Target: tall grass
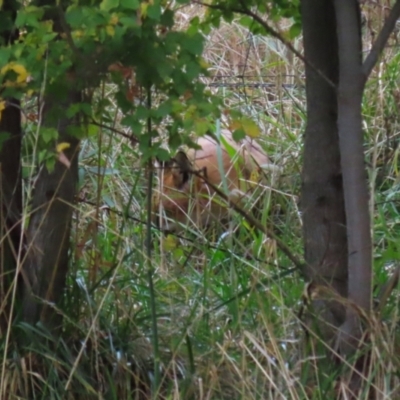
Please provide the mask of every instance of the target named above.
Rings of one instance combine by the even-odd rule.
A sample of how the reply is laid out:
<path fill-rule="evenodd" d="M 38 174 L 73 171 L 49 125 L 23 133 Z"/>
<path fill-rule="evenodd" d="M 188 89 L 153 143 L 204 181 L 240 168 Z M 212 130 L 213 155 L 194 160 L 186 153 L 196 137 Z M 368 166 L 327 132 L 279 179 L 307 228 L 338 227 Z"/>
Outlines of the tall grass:
<path fill-rule="evenodd" d="M 56 338 L 39 326 L 18 325 L 13 332 L 29 338 L 24 349 L 19 349 L 2 341 L 4 377 L 0 388 L 0 399 L 136 399 L 149 397 L 154 376 L 154 329 L 152 323 L 151 301 L 156 303 L 157 341 L 161 383 L 153 398 L 178 399 L 329 399 L 346 383 L 337 380 L 337 376 L 320 376 L 313 368 L 313 360 L 305 359 L 302 352 L 303 334 L 299 318 L 305 282 L 288 259 L 278 250 L 275 241 L 248 226 L 241 217 L 232 212 L 230 227 L 235 232 L 225 236 L 225 230 L 216 226 L 209 233 L 188 231 L 176 237 L 167 237 L 152 227 L 152 253 L 149 261 L 146 246 L 147 169 L 140 163 L 140 153 L 128 140 L 118 135 L 120 112 L 114 105 L 103 118 L 114 122 L 114 130 L 102 129 L 98 136 L 89 138 L 82 143 L 80 158 L 80 189 L 73 224 L 73 242 L 71 267 L 64 304 L 55 311 L 64 314 L 63 338 Z M 203 79 L 214 94 L 223 97 L 226 107 L 240 110 L 257 122 L 262 133 L 259 141 L 271 159 L 283 172 L 278 176 L 267 176 L 264 184 L 271 188 L 261 207 L 260 220 L 272 228 L 297 256 L 302 254 L 301 219 L 298 210 L 300 187 L 302 133 L 305 125 L 304 66 L 274 39 L 252 35 L 235 20 L 210 32 L 204 56 L 210 66 L 210 76 Z M 366 142 L 365 146 L 372 197 L 371 208 L 374 224 L 374 264 L 377 289 L 387 281 L 399 256 L 398 153 L 399 107 L 399 79 L 397 45 L 394 41 L 368 85 L 364 101 Z M 376 388 L 376 399 L 394 399 L 399 387 L 398 330 L 398 293 L 396 289 L 381 312 L 382 321 L 372 324 L 371 339 L 373 348 L 370 378 Z M 184 8 L 178 21 L 182 24 L 195 13 L 199 13 L 198 8 Z M 375 25 L 381 11 L 372 7 L 367 9 L 367 21 Z M 34 147 L 36 131 L 31 123 L 26 124 L 26 138 Z M 149 264 L 153 271 L 154 290 L 150 290 L 148 278 Z M 25 170 L 29 173 L 32 162 L 26 157 Z M 112 86 L 102 93 L 109 99 Z M 301 50 L 301 39 L 296 39 L 294 45 Z M 370 31 L 365 29 L 365 37 L 369 39 Z M 26 180 L 28 189 L 33 178 Z"/>

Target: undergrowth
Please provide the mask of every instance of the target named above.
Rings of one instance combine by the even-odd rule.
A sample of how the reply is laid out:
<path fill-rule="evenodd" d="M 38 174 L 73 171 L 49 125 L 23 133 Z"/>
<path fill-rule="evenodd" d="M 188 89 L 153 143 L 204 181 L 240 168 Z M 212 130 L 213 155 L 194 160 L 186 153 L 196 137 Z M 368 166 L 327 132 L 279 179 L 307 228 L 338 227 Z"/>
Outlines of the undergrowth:
<path fill-rule="evenodd" d="M 79 195 L 73 222 L 73 249 L 71 253 L 71 267 L 64 303 L 56 312 L 63 316 L 61 339 L 54 337 L 41 326 L 32 327 L 20 324 L 12 328 L 13 335 L 29 338 L 17 346 L 12 339 L 1 341 L 3 355 L 0 399 L 138 399 L 150 397 L 172 399 L 314 399 L 332 398 L 332 392 L 345 383 L 337 381 L 337 376 L 321 376 L 315 371 L 315 382 L 308 381 L 313 363 L 302 358 L 303 331 L 299 320 L 305 283 L 299 272 L 279 250 L 275 241 L 248 225 L 243 218 L 232 212 L 231 233 L 216 226 L 209 232 L 184 231 L 175 237 L 168 237 L 147 222 L 147 207 L 149 170 L 141 163 L 138 148 L 127 139 L 118 134 L 120 112 L 117 108 L 108 110 L 107 120 L 115 121 L 114 130 L 103 128 L 98 137 L 86 139 L 81 146 Z M 278 178 L 267 177 L 266 183 L 271 189 L 262 206 L 261 218 L 299 258 L 302 253 L 302 230 L 299 209 L 302 134 L 305 124 L 305 94 L 303 65 L 276 39 L 252 36 L 235 21 L 212 31 L 207 39 L 205 58 L 210 66 L 210 77 L 203 77 L 213 94 L 223 98 L 226 107 L 238 109 L 258 123 L 261 133 L 259 140 L 272 162 L 282 170 Z M 398 237 L 400 214 L 399 202 L 398 153 L 399 121 L 398 117 L 399 81 L 397 48 L 386 51 L 378 73 L 370 80 L 364 101 L 366 157 L 372 193 L 371 212 L 374 223 L 374 255 L 376 294 L 394 270 L 400 252 Z M 382 386 L 376 388 L 377 398 L 394 399 L 399 384 L 398 337 L 398 291 L 382 310 L 382 323 L 376 323 L 371 334 L 373 365 L 372 375 L 381 377 Z M 25 158 L 26 194 L 34 177 L 31 160 Z M 161 380 L 158 394 L 154 394 L 155 365 Z M 182 22 L 199 10 L 188 8 L 183 10 Z M 35 131 L 28 122 L 26 141 L 34 139 Z M 151 251 L 145 237 L 151 228 Z M 152 318 L 152 300 L 156 306 L 156 322 Z M 293 44 L 301 50 L 301 39 Z M 151 273 L 153 288 L 148 282 Z"/>

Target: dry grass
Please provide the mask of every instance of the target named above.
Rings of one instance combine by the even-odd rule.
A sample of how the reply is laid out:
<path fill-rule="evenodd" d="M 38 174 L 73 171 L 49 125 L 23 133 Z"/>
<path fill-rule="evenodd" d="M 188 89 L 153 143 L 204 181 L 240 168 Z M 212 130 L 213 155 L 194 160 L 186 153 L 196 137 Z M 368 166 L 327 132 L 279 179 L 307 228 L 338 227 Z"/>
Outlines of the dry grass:
<path fill-rule="evenodd" d="M 304 283 L 288 261 L 262 235 L 249 229 L 238 216 L 232 217 L 238 234 L 227 238 L 188 235 L 168 249 L 160 247 L 161 233 L 154 232 L 152 260 L 147 259 L 145 244 L 145 220 L 147 175 L 140 164 L 138 151 L 127 141 L 104 129 L 99 140 L 87 140 L 82 145 L 80 199 L 74 219 L 75 245 L 65 313 L 65 342 L 55 342 L 44 332 L 25 331 L 41 339 L 28 343 L 29 352 L 19 359 L 2 349 L 7 356 L 0 397 L 7 399 L 18 398 L 135 399 L 148 397 L 153 377 L 153 338 L 148 281 L 149 261 L 155 272 L 154 277 L 162 385 L 160 399 L 333 399 L 348 382 L 338 381 L 337 375 L 321 376 L 314 368 L 314 359 L 303 355 L 303 335 L 298 315 Z M 302 134 L 305 122 L 304 66 L 276 39 L 252 35 L 235 19 L 230 23 L 222 23 L 207 36 L 204 57 L 210 67 L 210 76 L 203 78 L 212 92 L 223 98 L 226 109 L 238 109 L 258 123 L 262 133 L 259 140 L 273 161 L 283 169 L 283 176 L 273 185 L 277 197 L 266 204 L 265 222 L 275 226 L 280 236 L 296 253 L 301 254 L 301 224 L 296 201 L 300 186 Z M 371 212 L 374 222 L 376 284 L 384 284 L 400 252 L 398 241 L 398 166 L 399 100 L 397 36 L 391 41 L 367 88 L 364 106 L 367 160 L 372 193 Z M 370 321 L 371 359 L 365 387 L 375 387 L 374 399 L 394 399 L 399 396 L 398 293 L 397 288 L 377 321 Z M 367 2 L 365 8 L 366 22 L 364 33 L 367 49 L 386 9 L 381 4 Z M 182 27 L 195 15 L 203 15 L 204 9 L 191 5 L 180 10 L 176 23 Z M 122 115 L 114 103 L 113 118 L 117 129 Z M 283 32 L 290 22 L 286 21 L 276 28 Z M 301 39 L 296 39 L 293 45 L 301 51 Z M 283 215 L 275 212 L 277 203 L 284 211 Z M 368 399 L 367 388 L 360 399 Z"/>

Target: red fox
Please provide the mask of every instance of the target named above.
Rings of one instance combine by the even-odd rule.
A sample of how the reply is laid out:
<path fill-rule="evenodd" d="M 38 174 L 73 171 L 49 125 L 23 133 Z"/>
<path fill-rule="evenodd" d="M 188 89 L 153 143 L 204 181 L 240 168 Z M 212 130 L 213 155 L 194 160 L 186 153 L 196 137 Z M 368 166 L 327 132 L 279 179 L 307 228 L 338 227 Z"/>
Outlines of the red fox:
<path fill-rule="evenodd" d="M 153 201 L 153 213 L 156 223 L 163 229 L 170 231 L 176 230 L 178 223 L 185 224 L 190 223 L 199 228 L 207 227 L 214 221 L 226 220 L 229 215 L 229 208 L 225 201 L 216 194 L 212 186 L 216 186 L 227 195 L 230 200 L 238 200 L 245 195 L 251 188 L 250 177 L 264 165 L 269 164 L 269 159 L 259 144 L 247 138 L 240 143 L 234 141 L 230 132 L 225 130 L 221 133 L 222 139 L 220 143 L 209 137 L 200 137 L 196 143 L 202 148 L 197 150 L 191 149 L 186 152 L 178 151 L 174 158 L 167 162 L 159 165 L 158 186 L 155 190 Z"/>

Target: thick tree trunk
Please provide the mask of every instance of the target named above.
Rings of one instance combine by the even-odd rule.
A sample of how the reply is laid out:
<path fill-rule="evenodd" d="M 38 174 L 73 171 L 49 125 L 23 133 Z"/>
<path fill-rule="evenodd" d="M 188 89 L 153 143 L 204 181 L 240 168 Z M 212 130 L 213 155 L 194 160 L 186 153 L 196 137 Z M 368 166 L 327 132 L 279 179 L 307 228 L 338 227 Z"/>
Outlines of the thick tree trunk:
<path fill-rule="evenodd" d="M 23 310 L 24 320 L 30 323 L 34 323 L 40 320 L 49 328 L 55 327 L 61 320 L 60 315 L 53 309 L 53 305 L 58 305 L 63 293 L 69 262 L 70 228 L 78 177 L 78 161 L 79 141 L 66 132 L 79 122 L 73 121 L 64 116 L 54 120 L 54 112 L 59 114 L 61 110 L 66 111 L 69 105 L 80 102 L 80 92 L 74 89 L 70 89 L 66 96 L 66 100 L 62 101 L 57 97 L 49 95 L 45 98 L 44 119 L 44 125 L 57 128 L 59 135 L 59 142 L 69 143 L 70 147 L 64 152 L 71 164 L 69 167 L 57 160 L 54 170 L 50 172 L 42 165 L 36 184 L 32 204 L 32 214 L 27 234 L 28 246 L 28 256 L 24 267 L 30 282 L 30 287 L 26 286 L 24 296 Z"/>
<path fill-rule="evenodd" d="M 35 185 L 32 203 L 32 212 L 27 233 L 27 257 L 23 267 L 30 283 L 24 287 L 23 308 L 23 317 L 26 322 L 33 323 L 40 321 L 50 330 L 60 325 L 62 318 L 60 313 L 53 307 L 58 307 L 64 291 L 69 264 L 70 234 L 72 215 L 78 181 L 78 164 L 79 140 L 70 134 L 81 122 L 78 113 L 72 119 L 66 116 L 69 106 L 81 102 L 81 85 L 71 67 L 70 73 L 65 76 L 61 82 L 47 83 L 43 104 L 41 119 L 43 126 L 56 129 L 59 135 L 58 143 L 68 143 L 70 147 L 63 151 L 71 165 L 56 160 L 54 171 L 49 171 L 42 165 Z M 51 0 L 36 0 L 35 5 L 46 8 L 46 13 L 44 18 L 52 20 L 54 31 L 60 34 L 64 31 L 63 10 L 62 5 L 68 6 L 68 2 L 62 1 L 57 5 Z"/>
<path fill-rule="evenodd" d="M 347 297 L 347 248 L 346 225 L 337 122 L 337 103 L 336 88 L 339 72 L 338 46 L 336 32 L 336 22 L 333 4 L 333 0 L 302 0 L 302 9 L 303 31 L 305 57 L 313 67 L 306 65 L 307 123 L 305 134 L 304 161 L 302 176 L 302 188 L 301 207 L 303 214 L 303 219 L 306 267 L 306 278 L 313 283 L 312 288 L 323 286 L 331 288 L 334 293 Z M 337 302 L 313 296 L 313 309 L 319 316 L 316 328 L 322 335 L 324 341 L 334 337 L 336 328 L 343 323 L 345 316 L 344 308 Z"/>
<path fill-rule="evenodd" d="M 338 314 L 329 302 L 324 304 L 322 318 L 339 328 L 336 345 L 340 355 L 353 357 L 362 339 L 362 327 L 361 314 L 368 315 L 371 309 L 372 258 L 368 188 L 364 160 L 361 105 L 365 82 L 400 14 L 400 0 L 396 3 L 363 66 L 360 18 L 360 8 L 358 0 L 302 0 L 302 11 L 306 59 L 335 84 L 330 87 L 310 67 L 306 65 L 308 120 L 306 135 L 303 177 L 303 203 L 307 274 L 316 283 L 329 284 L 341 295 L 348 298 L 345 311 L 341 307 Z M 348 377 L 346 398 L 358 398 L 362 384 L 363 368 L 367 367 L 368 353 L 355 360 L 356 373 L 350 373 Z M 335 226 L 328 246 L 325 236 L 329 230 L 322 228 L 329 222 Z M 336 187 L 328 185 L 335 179 L 337 184 L 335 197 L 324 196 Z M 313 151 L 318 147 L 326 151 L 325 157 L 317 157 Z M 323 207 L 329 199 L 333 201 L 330 212 Z M 336 119 L 338 132 L 333 133 Z M 337 85 L 337 100 L 333 87 Z M 327 179 L 329 175 L 337 177 L 333 180 Z M 332 268 L 332 275 L 324 267 Z M 336 243 L 336 251 L 330 251 Z M 316 304 L 314 291 L 312 299 Z M 328 136 L 332 142 L 328 146 Z M 344 234 L 346 228 L 347 242 Z M 332 316 L 340 316 L 335 320 Z"/>
<path fill-rule="evenodd" d="M 16 271 L 22 258 L 19 253 L 22 249 L 21 236 L 22 196 L 21 185 L 21 166 L 20 162 L 21 142 L 21 127 L 19 103 L 16 99 L 7 99 L 8 104 L 1 114 L 0 127 L 0 135 L 7 133 L 10 137 L 1 145 L 0 158 L 0 186 L 1 190 L 0 197 L 1 206 L 0 227 L 1 242 L 0 249 L 1 253 L 0 258 L 0 299 L 2 310 L 0 317 L 0 337 L 10 322 L 10 309 L 12 298 L 12 283 L 17 284 L 17 276 Z"/>
<path fill-rule="evenodd" d="M 21 182 L 21 162 L 20 158 L 22 137 L 21 130 L 21 114 L 19 101 L 9 97 L 6 101 L 6 108 L 1 112 L 0 123 L 0 138 L 7 134 L 7 139 L 2 142 L 0 149 L 0 201 L 1 205 L 0 212 L 0 302 L 2 310 L 0 316 L 0 336 L 2 336 L 10 321 L 10 310 L 12 295 L 12 283 L 16 283 L 16 272 L 22 254 L 18 254 L 21 248 L 22 187 Z M 18 32 L 13 27 L 18 5 L 15 1 L 5 0 L 1 12 L 1 21 L 7 21 L 8 26 L 1 26 L 1 45 L 7 45 L 18 37 Z"/>

